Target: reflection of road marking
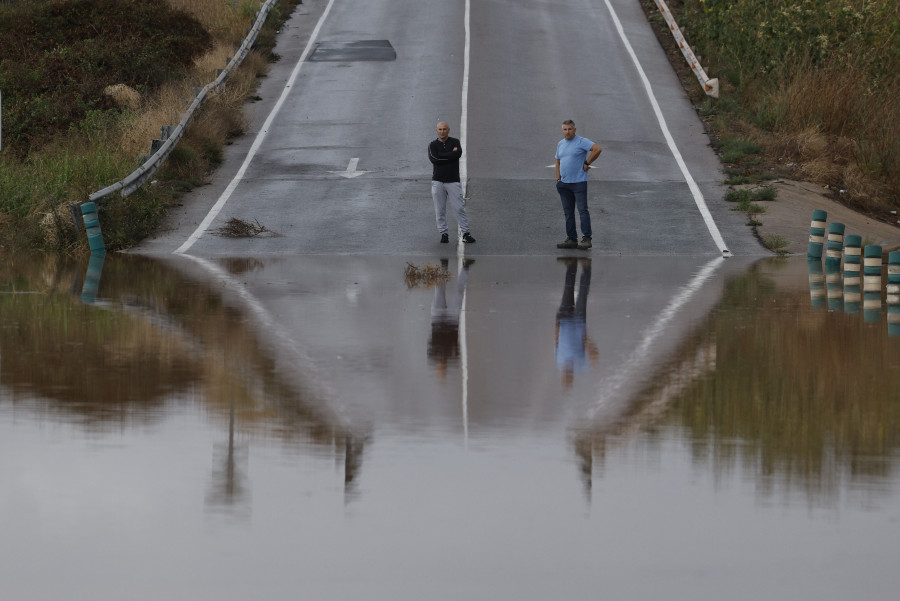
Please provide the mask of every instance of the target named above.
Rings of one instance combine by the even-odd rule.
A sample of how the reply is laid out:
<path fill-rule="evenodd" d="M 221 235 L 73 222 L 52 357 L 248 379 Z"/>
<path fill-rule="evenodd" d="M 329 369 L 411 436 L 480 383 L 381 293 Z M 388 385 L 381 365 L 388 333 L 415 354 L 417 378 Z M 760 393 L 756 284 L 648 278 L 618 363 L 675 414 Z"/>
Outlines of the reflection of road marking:
<path fill-rule="evenodd" d="M 652 106 L 660 127 L 670 149 L 691 191 L 697 206 L 713 239 L 723 256 L 732 256 L 729 251 L 710 213 L 703 196 L 696 182 L 692 176 L 668 128 L 664 117 L 654 94 L 650 83 L 625 33 L 622 25 L 614 9 L 609 0 L 605 1 L 620 37 L 638 72 Z"/>
<path fill-rule="evenodd" d="M 248 312 L 258 321 L 260 332 L 272 334 L 271 342 L 275 343 L 276 350 L 283 351 L 282 359 L 289 364 L 301 367 L 297 371 L 310 382 L 298 381 L 299 392 L 317 401 L 322 401 L 324 415 L 334 420 L 335 426 L 347 431 L 352 430 L 346 416 L 345 408 L 339 402 L 334 391 L 324 380 L 309 354 L 293 339 L 286 334 L 285 328 L 281 327 L 258 299 L 249 291 L 245 285 L 235 280 L 231 275 L 218 265 L 208 260 L 190 255 L 183 255 L 202 268 L 211 276 L 223 285 L 222 295 L 224 300 L 226 290 L 232 292 L 244 302 Z"/>
<path fill-rule="evenodd" d="M 275 118 L 285 101 L 298 75 L 301 68 L 315 43 L 322 26 L 335 0 L 329 0 L 326 7 L 310 37 L 304 50 L 294 68 L 279 98 L 268 116 L 237 173 L 212 208 L 197 228 L 179 248 L 174 251 L 175 254 L 182 254 L 188 251 L 195 242 L 204 234 L 232 194 L 243 177 L 265 138 Z"/>
<path fill-rule="evenodd" d="M 465 33 L 464 48 L 464 58 L 461 100 L 460 135 L 460 142 L 463 152 L 459 162 L 460 183 L 463 196 L 463 205 L 467 205 L 468 196 L 467 189 L 467 159 L 465 154 L 467 146 L 467 104 L 469 81 L 470 43 L 470 0 L 466 0 L 464 15 L 464 29 Z M 464 255 L 465 251 L 461 236 L 463 232 L 458 229 L 458 236 L 457 251 L 459 255 Z"/>
<path fill-rule="evenodd" d="M 466 309 L 467 287 L 463 289 L 459 324 L 461 371 L 462 381 L 462 409 L 464 442 L 465 448 L 468 449 L 468 375 L 466 327 Z M 458 258 L 457 277 L 462 273 L 464 262 L 464 257 L 460 254 Z"/>
<path fill-rule="evenodd" d="M 464 19 L 465 40 L 464 47 L 464 64 L 461 103 L 460 140 L 462 148 L 466 149 L 467 117 L 467 105 L 469 70 L 470 52 L 470 0 L 466 0 Z M 462 406 L 464 442 L 465 448 L 468 449 L 468 373 L 465 319 L 466 305 L 466 291 L 464 290 L 461 304 L 460 321 L 460 336 L 462 372 Z M 468 198 L 466 187 L 467 183 L 467 166 L 465 154 L 461 157 L 460 166 L 460 178 L 464 200 Z M 458 243 L 459 271 L 462 267 L 464 258 L 464 245 L 460 235 Z"/>
<path fill-rule="evenodd" d="M 357 177 L 366 173 L 370 173 L 372 171 L 357 171 L 357 166 L 360 158 L 351 158 L 345 171 L 328 171 L 331 173 L 336 173 L 343 177 L 348 179 Z"/>
<path fill-rule="evenodd" d="M 643 360 L 657 338 L 662 334 L 669 322 L 676 314 L 706 282 L 723 263 L 723 257 L 716 257 L 704 266 L 679 292 L 659 315 L 654 323 L 648 329 L 640 343 L 622 364 L 623 368 L 616 371 L 614 375 L 605 381 L 605 389 L 601 391 L 593 409 L 589 413 L 589 418 L 594 418 L 597 412 L 605 407 L 612 398 L 635 373 L 643 368 Z"/>

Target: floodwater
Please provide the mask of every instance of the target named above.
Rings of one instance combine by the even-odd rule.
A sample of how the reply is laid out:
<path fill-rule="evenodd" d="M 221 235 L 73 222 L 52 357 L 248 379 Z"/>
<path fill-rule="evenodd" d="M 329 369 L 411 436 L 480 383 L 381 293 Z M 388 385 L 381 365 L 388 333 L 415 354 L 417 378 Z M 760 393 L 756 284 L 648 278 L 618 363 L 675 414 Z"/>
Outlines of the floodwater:
<path fill-rule="evenodd" d="M 900 585 L 900 349 L 896 306 L 859 294 L 802 257 L 744 262 L 703 257 L 595 257 L 593 261 L 564 261 L 551 257 L 478 257 L 470 264 L 448 257 L 448 277 L 414 278 L 441 257 L 302 257 L 250 260 L 159 259 L 113 255 L 90 262 L 16 256 L 0 267 L 0 597 L 18 600 L 370 599 L 754 599 L 895 599 Z"/>

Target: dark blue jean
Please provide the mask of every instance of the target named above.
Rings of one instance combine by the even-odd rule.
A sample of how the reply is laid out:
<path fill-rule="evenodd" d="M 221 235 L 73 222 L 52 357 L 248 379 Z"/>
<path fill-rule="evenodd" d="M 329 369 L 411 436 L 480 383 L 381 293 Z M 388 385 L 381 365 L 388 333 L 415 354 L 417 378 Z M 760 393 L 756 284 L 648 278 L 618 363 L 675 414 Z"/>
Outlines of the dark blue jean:
<path fill-rule="evenodd" d="M 590 216 L 587 204 L 587 182 L 565 183 L 558 180 L 556 187 L 560 197 L 565 217 L 566 234 L 569 239 L 578 240 L 575 222 L 575 209 L 577 208 L 580 218 L 581 229 L 583 237 L 592 238 L 592 234 Z"/>

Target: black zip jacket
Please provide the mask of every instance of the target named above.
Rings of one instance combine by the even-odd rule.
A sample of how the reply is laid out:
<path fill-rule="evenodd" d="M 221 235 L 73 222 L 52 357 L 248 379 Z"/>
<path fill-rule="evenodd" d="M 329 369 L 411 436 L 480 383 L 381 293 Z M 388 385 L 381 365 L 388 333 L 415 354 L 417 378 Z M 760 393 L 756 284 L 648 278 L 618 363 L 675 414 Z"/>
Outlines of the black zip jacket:
<path fill-rule="evenodd" d="M 445 143 L 438 138 L 432 141 L 428 147 L 429 160 L 433 163 L 433 173 L 432 180 L 445 183 L 460 182 L 459 167 L 459 160 L 462 155 L 462 147 L 459 140 L 452 137 L 448 137 Z M 456 151 L 452 150 L 456 147 Z"/>

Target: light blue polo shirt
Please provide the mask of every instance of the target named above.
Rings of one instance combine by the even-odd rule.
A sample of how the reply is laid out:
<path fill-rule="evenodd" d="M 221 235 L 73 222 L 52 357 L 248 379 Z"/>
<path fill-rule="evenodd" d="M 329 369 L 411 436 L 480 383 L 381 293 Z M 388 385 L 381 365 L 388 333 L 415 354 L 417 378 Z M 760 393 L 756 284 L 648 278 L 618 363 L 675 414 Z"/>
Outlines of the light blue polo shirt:
<path fill-rule="evenodd" d="M 577 372 L 586 371 L 588 367 L 585 345 L 586 327 L 586 322 L 584 318 L 570 318 L 559 319 L 559 334 L 556 352 L 557 367 L 561 370 L 569 368 Z"/>
<path fill-rule="evenodd" d="M 565 183 L 571 183 L 584 182 L 588 181 L 588 172 L 584 171 L 583 166 L 588 153 L 594 144 L 591 140 L 575 135 L 572 140 L 566 140 L 564 137 L 558 144 L 555 158 L 560 160 L 560 167 L 561 181 Z"/>

